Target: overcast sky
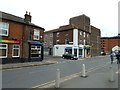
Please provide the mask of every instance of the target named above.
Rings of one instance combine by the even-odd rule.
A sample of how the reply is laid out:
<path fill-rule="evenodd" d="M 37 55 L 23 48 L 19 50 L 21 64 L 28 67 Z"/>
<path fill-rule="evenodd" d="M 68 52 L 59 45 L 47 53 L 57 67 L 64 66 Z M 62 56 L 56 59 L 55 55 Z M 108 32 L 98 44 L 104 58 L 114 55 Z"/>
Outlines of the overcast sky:
<path fill-rule="evenodd" d="M 46 31 L 54 29 L 59 28 L 59 26 L 67 25 L 69 24 L 69 20 L 71 17 L 78 16 L 84 14 L 91 18 L 91 25 L 92 25 L 100 29 L 101 29 L 101 35 L 104 36 L 113 36 L 117 35 L 118 31 L 118 1 L 120 0 L 1 0 L 0 5 L 0 11 L 2 11 L 8 13 L 24 18 L 24 15 L 26 11 L 31 12 L 32 18 L 32 23 L 33 23 L 42 27 L 45 28 Z"/>

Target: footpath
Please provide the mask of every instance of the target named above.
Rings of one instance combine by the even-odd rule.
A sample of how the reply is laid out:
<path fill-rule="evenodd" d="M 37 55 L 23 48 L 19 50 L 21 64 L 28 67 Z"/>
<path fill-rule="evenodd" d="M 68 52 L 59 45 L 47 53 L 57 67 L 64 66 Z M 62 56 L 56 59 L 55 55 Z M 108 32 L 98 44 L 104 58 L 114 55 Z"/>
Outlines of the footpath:
<path fill-rule="evenodd" d="M 57 61 L 47 60 L 43 60 L 43 61 L 29 62 L 20 63 L 16 63 L 4 64 L 0 65 L 0 70 L 14 69 L 17 68 L 28 67 L 37 66 L 46 65 L 59 63 Z"/>

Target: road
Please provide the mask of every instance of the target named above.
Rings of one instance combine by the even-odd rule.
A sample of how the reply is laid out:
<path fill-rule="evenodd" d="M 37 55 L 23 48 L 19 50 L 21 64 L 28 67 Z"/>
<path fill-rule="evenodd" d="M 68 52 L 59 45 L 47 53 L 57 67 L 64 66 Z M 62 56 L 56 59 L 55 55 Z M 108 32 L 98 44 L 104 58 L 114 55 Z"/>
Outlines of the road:
<path fill-rule="evenodd" d="M 3 83 L 2 81 L 3 88 L 29 88 L 34 87 L 38 85 L 43 84 L 47 82 L 55 80 L 56 69 L 60 69 L 61 74 L 61 78 L 75 73 L 81 72 L 82 68 L 82 64 L 85 64 L 86 66 L 86 70 L 92 70 L 93 68 L 97 68 L 106 64 L 110 62 L 110 60 L 108 56 L 101 56 L 97 57 L 93 57 L 85 60 L 64 60 L 60 58 L 59 62 L 60 63 L 56 64 L 41 66 L 25 68 L 22 68 L 10 70 L 2 71 L 2 77 Z M 57 61 L 57 58 L 53 59 L 55 60 L 56 59 Z"/>

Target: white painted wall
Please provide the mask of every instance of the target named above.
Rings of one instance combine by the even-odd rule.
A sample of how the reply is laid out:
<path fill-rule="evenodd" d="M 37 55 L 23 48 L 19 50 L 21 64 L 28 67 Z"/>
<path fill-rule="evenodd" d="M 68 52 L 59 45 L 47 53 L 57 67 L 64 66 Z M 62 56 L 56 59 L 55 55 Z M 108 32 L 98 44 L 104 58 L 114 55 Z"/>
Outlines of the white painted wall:
<path fill-rule="evenodd" d="M 73 47 L 73 45 L 54 45 L 53 50 L 53 56 L 62 56 L 64 54 L 66 46 L 67 47 Z"/>
<path fill-rule="evenodd" d="M 78 29 L 73 29 L 73 44 L 74 46 L 78 46 Z"/>

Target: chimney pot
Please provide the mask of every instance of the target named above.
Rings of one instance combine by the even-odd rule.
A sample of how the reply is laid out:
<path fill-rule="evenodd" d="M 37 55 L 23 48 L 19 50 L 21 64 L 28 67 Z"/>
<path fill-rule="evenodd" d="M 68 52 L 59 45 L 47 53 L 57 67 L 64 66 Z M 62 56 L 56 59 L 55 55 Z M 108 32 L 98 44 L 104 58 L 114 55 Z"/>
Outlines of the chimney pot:
<path fill-rule="evenodd" d="M 25 22 L 31 22 L 31 17 L 33 16 L 30 15 L 30 11 L 28 16 L 28 12 L 27 10 L 25 16 L 24 14 L 25 18 L 24 17 Z"/>

